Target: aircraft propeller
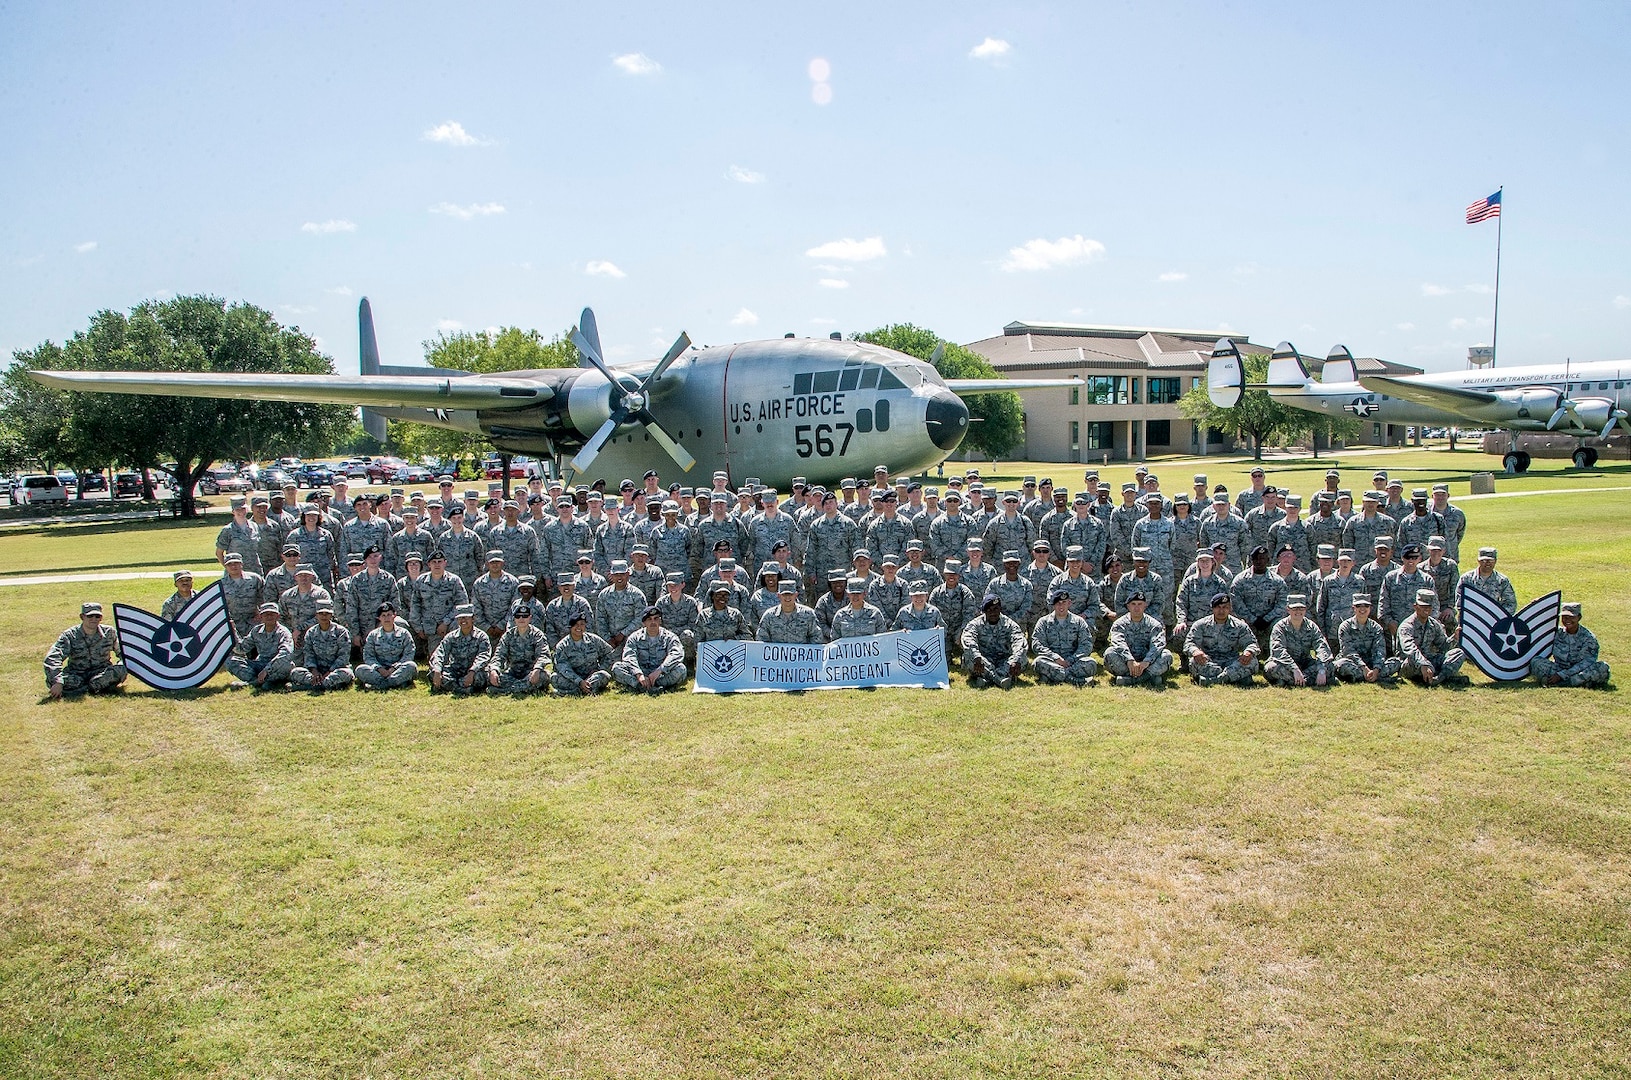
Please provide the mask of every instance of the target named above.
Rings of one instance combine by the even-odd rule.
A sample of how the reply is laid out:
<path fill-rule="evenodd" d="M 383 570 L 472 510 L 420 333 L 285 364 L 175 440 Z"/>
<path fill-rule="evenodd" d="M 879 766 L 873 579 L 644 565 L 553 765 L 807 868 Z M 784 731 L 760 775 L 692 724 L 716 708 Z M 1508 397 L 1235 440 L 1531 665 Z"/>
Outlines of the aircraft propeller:
<path fill-rule="evenodd" d="M 653 389 L 670 365 L 692 345 L 688 335 L 682 332 L 659 363 L 645 379 L 636 383 L 633 376 L 625 374 L 621 377 L 608 368 L 602 358 L 597 325 L 592 310 L 586 307 L 571 338 L 581 357 L 605 376 L 611 389 L 612 410 L 609 417 L 571 461 L 573 470 L 582 472 L 590 466 L 606 443 L 621 426 L 638 422 L 685 472 L 696 465 L 696 459 L 665 431 L 649 408 Z"/>

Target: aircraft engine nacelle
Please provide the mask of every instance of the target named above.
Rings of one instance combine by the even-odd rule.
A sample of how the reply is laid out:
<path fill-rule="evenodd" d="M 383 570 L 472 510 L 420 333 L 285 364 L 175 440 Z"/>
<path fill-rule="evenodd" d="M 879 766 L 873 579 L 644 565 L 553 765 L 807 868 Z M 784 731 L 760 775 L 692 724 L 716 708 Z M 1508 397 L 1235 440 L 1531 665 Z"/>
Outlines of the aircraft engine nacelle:
<path fill-rule="evenodd" d="M 1574 408 L 1571 412 L 1571 419 L 1580 427 L 1595 433 L 1604 428 L 1612 416 L 1615 408 L 1614 402 L 1605 398 L 1593 397 L 1574 400 Z"/>
<path fill-rule="evenodd" d="M 1557 390 L 1548 388 L 1526 388 L 1500 392 L 1497 396 L 1510 411 L 1507 415 L 1516 419 L 1536 419 L 1544 422 L 1557 409 L 1561 396 Z"/>

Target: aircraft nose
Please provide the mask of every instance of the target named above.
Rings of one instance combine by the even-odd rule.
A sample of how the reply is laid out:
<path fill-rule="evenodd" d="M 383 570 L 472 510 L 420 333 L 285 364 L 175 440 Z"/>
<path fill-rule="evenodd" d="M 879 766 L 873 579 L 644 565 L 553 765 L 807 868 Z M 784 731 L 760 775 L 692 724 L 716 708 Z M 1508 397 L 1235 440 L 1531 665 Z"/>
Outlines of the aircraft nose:
<path fill-rule="evenodd" d="M 925 419 L 929 435 L 936 446 L 942 450 L 949 452 L 956 448 L 968 430 L 969 414 L 966 404 L 956 395 L 947 390 L 939 390 L 928 400 Z"/>

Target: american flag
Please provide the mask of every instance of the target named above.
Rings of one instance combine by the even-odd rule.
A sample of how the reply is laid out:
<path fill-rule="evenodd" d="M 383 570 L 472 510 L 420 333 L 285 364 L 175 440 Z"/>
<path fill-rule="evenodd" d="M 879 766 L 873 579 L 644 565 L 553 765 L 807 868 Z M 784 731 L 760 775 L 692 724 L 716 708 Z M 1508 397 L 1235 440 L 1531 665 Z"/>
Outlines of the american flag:
<path fill-rule="evenodd" d="M 1490 218 L 1499 217 L 1501 212 L 1502 191 L 1498 191 L 1493 194 L 1470 205 L 1466 212 L 1466 220 L 1469 224 L 1481 222 Z"/>

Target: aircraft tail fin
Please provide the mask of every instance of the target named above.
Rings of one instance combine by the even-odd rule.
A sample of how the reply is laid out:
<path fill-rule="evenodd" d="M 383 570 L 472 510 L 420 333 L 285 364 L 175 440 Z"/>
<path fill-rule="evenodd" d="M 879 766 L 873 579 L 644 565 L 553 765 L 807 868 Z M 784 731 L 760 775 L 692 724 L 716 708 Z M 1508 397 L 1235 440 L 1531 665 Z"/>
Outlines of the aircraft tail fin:
<path fill-rule="evenodd" d="M 1243 398 L 1245 385 L 1244 367 L 1241 355 L 1235 344 L 1227 337 L 1216 342 L 1208 367 L 1207 383 L 1209 399 L 1220 409 L 1235 408 Z"/>
<path fill-rule="evenodd" d="M 1321 373 L 1321 384 L 1357 383 L 1358 378 L 1356 365 L 1351 353 L 1346 346 L 1338 344 L 1331 349 Z"/>
<path fill-rule="evenodd" d="M 380 371 L 380 360 L 370 304 L 364 296 L 359 303 L 359 366 L 361 375 L 378 375 Z M 383 444 L 387 437 L 388 429 L 386 417 L 365 406 L 361 410 L 361 422 L 366 433 Z"/>
<path fill-rule="evenodd" d="M 1271 391 L 1278 389 L 1301 390 L 1309 384 L 1309 374 L 1295 347 L 1288 342 L 1281 342 L 1273 352 L 1268 369 L 1266 387 Z"/>

